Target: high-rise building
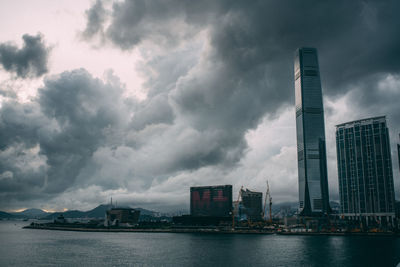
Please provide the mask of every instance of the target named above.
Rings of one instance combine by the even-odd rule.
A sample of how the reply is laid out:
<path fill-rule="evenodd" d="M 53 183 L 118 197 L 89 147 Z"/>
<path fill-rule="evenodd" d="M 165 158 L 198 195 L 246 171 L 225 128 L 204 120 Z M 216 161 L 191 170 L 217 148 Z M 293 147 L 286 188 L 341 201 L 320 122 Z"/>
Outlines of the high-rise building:
<path fill-rule="evenodd" d="M 397 144 L 398 156 L 399 172 L 400 170 L 400 144 Z M 400 133 L 399 135 L 399 141 L 400 139 Z"/>
<path fill-rule="evenodd" d="M 224 217 L 231 216 L 232 212 L 232 185 L 220 185 L 216 186 L 212 186 L 190 187 L 190 214 L 193 216 L 215 216 Z"/>
<path fill-rule="evenodd" d="M 245 190 L 241 189 L 242 206 L 243 208 L 241 212 L 245 214 L 248 220 L 254 221 L 258 221 L 262 219 L 262 194 L 261 192 L 257 192 L 251 191 L 247 189 Z"/>
<path fill-rule="evenodd" d="M 389 132 L 386 124 L 386 120 L 385 116 L 381 116 L 344 123 L 336 126 L 336 138 L 338 169 L 340 199 L 342 216 L 356 219 L 360 219 L 368 221 L 390 221 L 392 224 L 395 214 L 395 201 L 393 179 Z"/>
<path fill-rule="evenodd" d="M 326 214 L 330 212 L 327 172 L 326 153 L 325 136 L 324 115 L 322 93 L 319 68 L 317 52 L 316 48 L 300 48 L 296 51 L 294 64 L 295 82 L 296 125 L 297 137 L 298 180 L 299 182 L 299 215 L 309 216 Z"/>

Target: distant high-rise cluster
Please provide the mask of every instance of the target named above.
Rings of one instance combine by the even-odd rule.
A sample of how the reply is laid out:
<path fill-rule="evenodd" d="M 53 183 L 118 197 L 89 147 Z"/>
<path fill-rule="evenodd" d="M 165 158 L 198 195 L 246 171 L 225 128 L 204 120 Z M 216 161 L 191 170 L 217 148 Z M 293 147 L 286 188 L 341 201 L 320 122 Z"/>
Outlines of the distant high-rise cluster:
<path fill-rule="evenodd" d="M 317 52 L 316 48 L 301 48 L 296 51 L 294 64 L 295 78 L 296 127 L 297 133 L 298 178 L 299 182 L 299 201 L 300 215 L 308 216 L 326 214 L 330 212 L 327 173 L 325 136 L 324 115 L 322 93 Z"/>
<path fill-rule="evenodd" d="M 395 216 L 395 202 L 392 167 L 389 134 L 386 123 L 386 119 L 383 115 L 382 117 L 369 118 L 340 124 L 336 126 L 336 138 L 338 169 L 339 187 L 342 216 L 347 217 L 358 218 L 367 221 L 384 220 L 392 222 Z"/>
<path fill-rule="evenodd" d="M 371 221 L 376 222 L 384 221 L 392 224 L 395 217 L 395 202 L 391 155 L 390 150 L 389 132 L 386 123 L 386 117 L 377 117 L 349 122 L 337 125 L 336 134 L 340 202 L 341 206 L 340 211 L 342 218 L 354 219 L 367 223 Z M 298 177 L 299 185 L 299 216 L 319 216 L 330 213 L 327 173 L 324 116 L 322 92 L 317 52 L 315 48 L 300 48 L 296 51 L 294 63 L 295 97 L 297 141 Z M 398 147 L 399 169 L 400 167 L 400 143 Z"/>

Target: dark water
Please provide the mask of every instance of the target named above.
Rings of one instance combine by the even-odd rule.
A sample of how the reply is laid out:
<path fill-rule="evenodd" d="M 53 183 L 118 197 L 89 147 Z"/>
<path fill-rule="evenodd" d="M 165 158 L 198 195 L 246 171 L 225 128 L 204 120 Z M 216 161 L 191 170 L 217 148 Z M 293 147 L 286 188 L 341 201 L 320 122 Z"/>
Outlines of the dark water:
<path fill-rule="evenodd" d="M 390 237 L 360 237 L 340 236 L 336 237 L 318 236 L 241 235 L 218 235 L 151 233 L 92 233 L 21 229 L 28 222 L 15 222 L 1 221 L 0 226 L 0 266 L 396 266 L 400 261 L 400 238 Z"/>

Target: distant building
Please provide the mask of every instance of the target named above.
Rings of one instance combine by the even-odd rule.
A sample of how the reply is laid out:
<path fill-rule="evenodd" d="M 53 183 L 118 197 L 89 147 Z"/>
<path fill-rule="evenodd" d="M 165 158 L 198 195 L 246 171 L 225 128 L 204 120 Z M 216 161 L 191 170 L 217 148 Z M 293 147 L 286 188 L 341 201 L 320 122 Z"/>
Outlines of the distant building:
<path fill-rule="evenodd" d="M 67 223 L 67 221 L 64 216 L 65 215 L 61 214 L 55 219 L 54 218 L 54 223 L 63 224 Z"/>
<path fill-rule="evenodd" d="M 395 215 L 397 219 L 400 219 L 400 201 L 396 201 L 395 204 Z"/>
<path fill-rule="evenodd" d="M 322 93 L 317 50 L 314 48 L 300 48 L 296 51 L 294 65 L 295 95 L 297 146 L 298 174 L 299 186 L 299 215 L 308 216 L 319 216 L 330 212 L 327 172 L 326 153 L 325 137 L 324 114 Z"/>
<path fill-rule="evenodd" d="M 365 220 L 368 225 L 368 221 L 383 222 L 389 222 L 392 224 L 395 214 L 395 200 L 390 146 L 389 133 L 386 123 L 386 118 L 383 116 L 354 121 L 336 125 L 336 138 L 338 169 L 340 201 L 342 216 L 357 219 Z"/>
<path fill-rule="evenodd" d="M 245 214 L 248 220 L 254 221 L 258 221 L 262 219 L 262 193 L 260 192 L 254 192 L 247 189 L 245 190 L 241 189 L 242 207 L 243 205 L 243 207 L 240 212 Z"/>
<path fill-rule="evenodd" d="M 106 211 L 106 218 L 105 223 L 104 221 L 105 226 L 133 226 L 137 224 L 139 219 L 140 214 L 140 210 L 136 210 L 131 208 L 112 208 Z"/>
<path fill-rule="evenodd" d="M 286 227 L 290 227 L 291 226 L 296 225 L 298 224 L 298 220 L 297 216 L 286 216 L 283 218 L 283 222 Z"/>
<path fill-rule="evenodd" d="M 207 216 L 226 217 L 231 216 L 232 212 L 232 185 L 220 185 L 216 186 L 190 187 L 190 212 L 191 216 Z"/>
<path fill-rule="evenodd" d="M 233 212 L 237 220 L 244 220 L 247 218 L 243 217 L 242 216 L 243 206 L 241 201 L 233 201 Z"/>

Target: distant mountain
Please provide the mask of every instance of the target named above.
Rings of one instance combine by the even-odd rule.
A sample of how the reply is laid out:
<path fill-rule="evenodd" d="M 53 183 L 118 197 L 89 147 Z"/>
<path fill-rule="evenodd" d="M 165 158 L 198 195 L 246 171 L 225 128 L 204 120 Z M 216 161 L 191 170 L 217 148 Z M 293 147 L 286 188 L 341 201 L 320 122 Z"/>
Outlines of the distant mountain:
<path fill-rule="evenodd" d="M 144 215 L 155 216 L 159 213 L 157 212 L 141 208 L 135 208 L 136 210 L 140 210 L 140 215 Z"/>
<path fill-rule="evenodd" d="M 85 214 L 85 212 L 77 210 L 71 210 L 69 211 L 63 212 L 59 212 L 51 213 L 44 217 L 42 217 L 42 219 L 47 220 L 51 220 L 55 219 L 61 215 L 61 213 L 64 217 L 65 218 L 83 218 L 87 217 Z"/>
<path fill-rule="evenodd" d="M 293 210 L 291 209 L 297 210 L 298 206 L 298 202 L 290 202 L 274 203 L 273 201 L 272 206 L 273 213 L 274 212 L 278 212 L 282 209 L 288 209 Z M 268 202 L 267 205 L 268 207 Z"/>
<path fill-rule="evenodd" d="M 102 204 L 93 209 L 86 212 L 87 217 L 94 218 L 104 218 L 106 210 L 110 209 L 111 207 L 111 205 L 107 204 Z"/>
<path fill-rule="evenodd" d="M 0 211 L 0 219 L 24 219 L 24 217 L 19 215 L 14 215 L 16 214 L 9 213 L 2 211 Z"/>
<path fill-rule="evenodd" d="M 43 219 L 48 220 L 52 220 L 56 218 L 62 214 L 65 218 L 104 218 L 105 216 L 106 211 L 111 208 L 111 205 L 107 204 L 102 204 L 93 209 L 88 211 L 84 211 L 74 210 L 63 212 L 57 212 L 46 215 Z M 141 216 L 143 215 L 150 216 L 154 216 L 159 213 L 141 208 L 134 208 L 141 211 Z"/>
<path fill-rule="evenodd" d="M 26 218 L 40 218 L 46 216 L 48 213 L 40 209 L 37 209 L 33 208 L 31 209 L 27 209 L 23 211 L 19 212 L 13 212 L 12 214 L 25 217 Z"/>
<path fill-rule="evenodd" d="M 36 219 L 53 220 L 62 214 L 66 218 L 104 218 L 106 211 L 112 207 L 110 204 L 102 204 L 93 209 L 88 211 L 72 210 L 61 212 L 48 213 L 40 209 L 31 208 L 20 212 L 8 212 L 0 211 L 0 219 Z M 141 208 L 134 208 L 141 211 L 141 216 L 158 216 L 159 213 L 157 212 Z M 127 208 L 129 206 L 118 206 Z"/>

